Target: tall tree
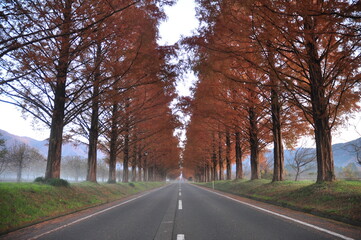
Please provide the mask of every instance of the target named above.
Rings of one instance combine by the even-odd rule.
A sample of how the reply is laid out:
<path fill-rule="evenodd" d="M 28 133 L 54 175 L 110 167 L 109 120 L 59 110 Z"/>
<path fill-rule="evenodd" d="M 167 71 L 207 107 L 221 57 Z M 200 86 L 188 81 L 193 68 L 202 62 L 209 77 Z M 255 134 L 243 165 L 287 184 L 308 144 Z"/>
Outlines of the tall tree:
<path fill-rule="evenodd" d="M 343 119 L 344 114 L 355 110 L 360 97 L 359 91 L 360 75 L 357 69 L 360 64 L 360 42 L 359 23 L 355 20 L 357 17 L 356 2 L 338 1 L 309 1 L 300 2 L 294 1 L 287 2 L 279 1 L 261 1 L 257 4 L 252 4 L 254 35 L 259 45 L 269 47 L 277 56 L 278 67 L 271 66 L 296 105 L 303 111 L 305 117 L 313 127 L 316 141 L 318 174 L 317 181 L 331 181 L 335 179 L 332 151 L 332 137 L 331 132 L 333 127 L 338 125 Z"/>
<path fill-rule="evenodd" d="M 1 86 L 6 94 L 11 100 L 4 100 L 20 107 L 29 114 L 49 126 L 50 130 L 48 159 L 45 178 L 60 178 L 60 168 L 61 150 L 64 127 L 71 122 L 83 111 L 92 108 L 94 113 L 91 128 L 91 142 L 89 152 L 89 170 L 88 179 L 95 182 L 96 136 L 96 120 L 97 96 L 97 84 L 100 71 L 100 54 L 95 54 L 92 74 L 84 74 L 86 67 L 86 62 L 89 46 L 92 46 L 95 40 L 97 49 L 101 48 L 101 43 L 92 36 L 101 35 L 102 24 L 108 20 L 124 19 L 135 13 L 127 13 L 130 9 L 148 16 L 148 25 L 156 26 L 158 20 L 164 17 L 161 9 L 164 5 L 172 4 L 172 1 L 107 1 L 101 4 L 91 0 L 81 1 L 68 0 L 58 1 L 10 1 L 4 2 L 4 11 L 1 17 L 4 21 L 1 28 L 4 41 L 0 41 L 1 56 L 6 56 L 0 66 L 8 73 L 6 77 L 1 79 Z M 133 28 L 131 20 L 122 26 L 119 21 L 114 21 L 112 31 L 107 31 L 107 36 L 117 34 L 116 28 L 128 29 L 133 32 L 141 32 L 142 28 L 137 20 L 138 27 Z M 124 42 L 123 49 L 134 48 L 134 34 Z M 94 85 L 93 94 L 88 97 L 83 96 Z M 122 60 L 124 55 L 119 53 L 117 60 Z M 108 44 L 114 46 L 110 42 L 105 41 L 104 45 Z M 93 102 L 91 107 L 89 102 Z"/>
<path fill-rule="evenodd" d="M 36 149 L 30 147 L 24 143 L 20 143 L 16 142 L 9 149 L 7 156 L 10 167 L 12 169 L 16 172 L 17 180 L 17 182 L 21 182 L 23 174 L 24 169 L 28 168 L 31 164 L 35 164 L 35 162 L 40 161 L 44 158 L 43 157 Z"/>

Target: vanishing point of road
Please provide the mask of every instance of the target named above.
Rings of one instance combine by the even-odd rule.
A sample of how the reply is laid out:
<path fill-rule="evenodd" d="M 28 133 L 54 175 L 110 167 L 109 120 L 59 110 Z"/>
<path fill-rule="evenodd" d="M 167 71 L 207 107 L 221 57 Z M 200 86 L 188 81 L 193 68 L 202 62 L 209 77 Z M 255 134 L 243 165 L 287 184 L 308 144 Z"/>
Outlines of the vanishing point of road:
<path fill-rule="evenodd" d="M 256 240 L 261 239 L 268 240 L 277 239 L 304 240 L 343 239 L 347 240 L 356 239 L 361 239 L 361 229 L 359 228 L 279 207 L 246 199 L 232 195 L 206 189 L 187 183 L 174 183 L 158 189 L 143 193 L 118 201 L 55 219 L 19 230 L 0 237 L 2 239 L 79 240 L 179 240 L 215 240 L 252 239 Z"/>

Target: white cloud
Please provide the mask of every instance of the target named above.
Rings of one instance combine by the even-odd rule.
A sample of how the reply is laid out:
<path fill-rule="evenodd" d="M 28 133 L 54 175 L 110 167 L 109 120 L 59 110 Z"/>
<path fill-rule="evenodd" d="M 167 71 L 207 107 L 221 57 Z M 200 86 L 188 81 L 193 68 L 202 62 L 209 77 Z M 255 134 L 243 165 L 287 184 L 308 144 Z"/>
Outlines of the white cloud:
<path fill-rule="evenodd" d="M 180 0 L 173 6 L 169 7 L 165 7 L 165 12 L 167 15 L 168 19 L 160 24 L 159 29 L 161 39 L 157 42 L 161 45 L 171 45 L 175 43 L 183 36 L 188 36 L 192 35 L 192 32 L 196 29 L 198 25 L 198 21 L 194 14 L 196 14 L 195 9 L 195 4 L 194 0 Z"/>

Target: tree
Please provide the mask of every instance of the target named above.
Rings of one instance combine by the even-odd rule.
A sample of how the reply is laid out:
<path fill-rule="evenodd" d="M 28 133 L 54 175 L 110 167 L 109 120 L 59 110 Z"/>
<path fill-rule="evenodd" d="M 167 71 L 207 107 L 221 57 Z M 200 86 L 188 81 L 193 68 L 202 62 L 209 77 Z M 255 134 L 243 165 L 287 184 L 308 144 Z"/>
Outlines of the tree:
<path fill-rule="evenodd" d="M 265 0 L 249 5 L 252 13 L 253 35 L 259 45 L 264 49 L 270 49 L 275 55 L 278 62 L 277 66 L 269 65 L 288 93 L 290 98 L 298 108 L 302 110 L 305 118 L 310 122 L 314 130 L 316 144 L 317 166 L 318 171 L 317 178 L 318 182 L 335 180 L 332 150 L 332 142 L 331 131 L 342 121 L 344 114 L 356 110 L 360 95 L 359 91 L 360 75 L 358 68 L 360 64 L 360 40 L 359 24 L 357 20 L 356 2 L 341 1 L 269 1 Z"/>
<path fill-rule="evenodd" d="M 359 176 L 359 174 L 355 165 L 355 163 L 349 163 L 348 165 L 342 168 L 342 173 L 343 177 L 345 177 L 347 179 L 357 179 Z"/>
<path fill-rule="evenodd" d="M 152 43 L 154 45 L 157 34 L 154 30 L 158 20 L 164 18 L 162 7 L 174 1 L 112 1 L 100 2 L 91 0 L 81 1 L 68 0 L 56 1 L 44 1 L 32 0 L 30 1 L 8 1 L 3 3 L 1 31 L 0 54 L 6 57 L 0 61 L 0 65 L 6 73 L 6 78 L 1 79 L 1 86 L 4 93 L 10 100 L 1 100 L 15 105 L 50 128 L 49 147 L 46 173 L 44 178 L 59 178 L 60 174 L 61 150 L 65 126 L 74 122 L 81 112 L 92 109 L 91 123 L 88 129 L 89 137 L 89 158 L 88 179 L 96 182 L 96 148 L 98 133 L 98 107 L 100 91 L 99 82 L 106 76 L 107 89 L 113 89 L 114 79 L 122 80 L 127 70 L 132 67 L 142 41 L 143 33 L 147 31 L 154 33 Z M 118 62 L 125 62 L 126 67 L 121 69 L 113 75 L 109 75 L 110 70 Z M 143 79 L 144 72 L 138 74 L 132 83 Z M 131 49 L 132 57 L 127 57 L 127 49 Z M 143 27 L 138 24 L 145 19 L 149 20 L 142 23 L 148 27 Z M 149 43 L 149 38 L 145 37 L 143 43 Z M 130 18 L 136 21 L 121 21 Z M 118 34 L 124 34 L 122 39 Z M 117 44 L 123 40 L 123 45 Z M 107 46 L 109 51 L 103 51 Z M 95 48 L 96 52 L 92 53 Z"/>
<path fill-rule="evenodd" d="M 86 174 L 87 166 L 85 159 L 79 156 L 67 156 L 62 159 L 62 174 L 67 176 L 73 178 L 75 182 L 78 182 L 80 177 L 82 176 L 84 178 Z"/>
<path fill-rule="evenodd" d="M 13 81 L 5 81 L 3 85 L 5 89 L 4 93 L 11 99 L 11 103 L 20 107 L 25 112 L 36 118 L 50 128 L 49 146 L 45 178 L 59 178 L 63 135 L 64 126 L 70 123 L 74 117 L 82 108 L 83 104 L 70 104 L 76 101 L 87 86 L 84 82 L 77 81 L 79 76 L 76 69 L 79 65 L 75 62 L 88 42 L 84 39 L 88 31 L 76 31 L 86 23 L 81 20 L 90 2 L 82 3 L 71 0 L 62 1 L 36 1 L 27 3 L 9 3 L 11 11 L 7 14 L 13 18 L 13 22 L 7 21 L 10 31 L 8 37 L 15 35 L 14 42 L 21 41 L 20 46 L 12 49 L 8 54 L 9 63 L 3 65 L 8 76 L 12 76 Z M 27 23 L 25 31 L 19 31 L 23 35 L 18 35 L 17 23 L 21 24 L 24 19 Z M 29 11 L 35 13 L 29 15 Z"/>
<path fill-rule="evenodd" d="M 198 41 L 198 45 L 205 48 L 217 58 L 211 62 L 223 61 L 225 68 L 219 67 L 215 70 L 230 80 L 245 84 L 252 83 L 257 86 L 252 89 L 261 88 L 262 98 L 268 98 L 270 103 L 267 107 L 272 118 L 272 124 L 274 151 L 274 181 L 282 180 L 283 162 L 283 154 L 282 139 L 288 131 L 281 132 L 285 114 L 283 110 L 293 105 L 302 111 L 303 117 L 313 126 L 316 142 L 318 165 L 318 181 L 334 181 L 332 152 L 331 145 L 331 130 L 341 122 L 345 113 L 356 110 L 360 95 L 360 74 L 358 70 L 360 63 L 359 39 L 360 35 L 356 2 L 330 1 L 271 1 L 267 0 L 255 1 L 207 1 L 199 0 L 199 17 L 203 24 L 199 30 L 202 41 Z M 303 126 L 298 126 L 296 120 L 294 129 L 303 130 Z M 251 153 L 251 159 L 255 160 L 255 152 L 255 147 Z M 252 143 L 256 138 L 256 132 L 254 132 Z M 231 64 L 226 63 L 227 58 Z M 298 139 L 292 136 L 293 140 Z"/>
<path fill-rule="evenodd" d="M 361 138 L 357 139 L 356 139 L 350 143 L 350 146 L 346 146 L 346 150 L 355 155 L 355 162 L 359 165 L 361 165 Z"/>
<path fill-rule="evenodd" d="M 0 175 L 7 169 L 8 165 L 8 158 L 6 157 L 7 153 L 7 150 L 5 146 L 5 140 L 1 138 L 2 136 L 0 133 Z"/>
<path fill-rule="evenodd" d="M 295 172 L 295 181 L 297 181 L 302 173 L 307 171 L 313 169 L 315 165 L 314 164 L 316 161 L 316 155 L 313 149 L 300 147 L 301 148 L 297 148 L 292 159 L 288 160 L 289 165 L 290 165 Z"/>
<path fill-rule="evenodd" d="M 108 171 L 105 159 L 104 159 L 100 161 L 97 161 L 97 174 L 98 180 L 100 177 L 101 182 L 105 182 L 107 177 Z"/>
<path fill-rule="evenodd" d="M 32 148 L 25 144 L 16 142 L 16 143 L 9 148 L 9 151 L 7 155 L 8 161 L 11 169 L 15 170 L 17 175 L 17 182 L 21 182 L 22 178 L 23 170 L 27 168 L 32 164 L 36 162 L 42 161 L 44 158 L 36 149 Z"/>

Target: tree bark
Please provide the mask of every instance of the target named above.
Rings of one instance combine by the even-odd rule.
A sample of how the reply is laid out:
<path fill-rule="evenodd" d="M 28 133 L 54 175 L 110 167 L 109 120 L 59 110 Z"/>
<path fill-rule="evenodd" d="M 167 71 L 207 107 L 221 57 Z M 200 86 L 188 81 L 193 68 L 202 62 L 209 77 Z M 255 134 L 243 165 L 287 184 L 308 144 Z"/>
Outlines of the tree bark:
<path fill-rule="evenodd" d="M 251 174 L 251 180 L 260 179 L 259 157 L 259 146 L 258 131 L 257 122 L 255 114 L 255 110 L 252 106 L 248 109 L 249 117 L 249 124 L 250 122 L 249 131 L 250 150 L 251 156 L 250 154 Z"/>
<path fill-rule="evenodd" d="M 124 146 L 123 153 L 124 151 L 123 168 L 123 182 L 127 183 L 129 179 L 128 180 L 129 171 L 128 167 L 129 159 L 129 135 L 128 131 L 127 131 L 124 137 Z"/>
<path fill-rule="evenodd" d="M 219 130 L 218 133 L 218 153 L 219 169 L 219 180 L 224 180 L 224 166 L 222 154 L 223 150 L 222 145 L 222 134 Z"/>
<path fill-rule="evenodd" d="M 111 122 L 112 120 L 111 127 L 110 147 L 109 166 L 109 170 L 108 183 L 115 183 L 116 181 L 116 167 L 117 151 L 118 129 L 118 105 L 117 103 L 113 103 L 112 110 L 112 115 Z"/>
<path fill-rule="evenodd" d="M 127 183 L 129 179 L 129 171 L 128 167 L 129 161 L 129 116 L 128 112 L 129 104 L 129 99 L 126 99 L 125 107 L 124 112 L 125 110 L 125 128 L 124 143 L 124 147 L 123 151 L 124 155 L 123 164 L 123 182 Z"/>
<path fill-rule="evenodd" d="M 148 181 L 148 166 L 147 159 L 147 155 L 145 155 L 144 159 L 143 168 L 144 173 L 143 171 L 143 176 L 144 182 Z"/>
<path fill-rule="evenodd" d="M 138 158 L 137 157 L 137 144 L 134 143 L 133 149 L 132 160 L 132 176 L 131 180 L 132 182 L 136 182 L 137 181 L 137 177 L 136 170 Z"/>
<path fill-rule="evenodd" d="M 240 134 L 241 133 L 237 132 L 235 134 L 235 145 L 236 163 L 236 179 L 242 179 L 243 177 L 242 157 L 242 151 L 240 141 Z"/>
<path fill-rule="evenodd" d="M 138 168 L 138 181 L 145 181 L 143 180 L 142 179 L 142 155 L 141 146 L 139 146 L 138 153 L 138 160 L 137 164 Z"/>
<path fill-rule="evenodd" d="M 45 175 L 45 179 L 56 178 L 60 178 L 60 169 L 63 134 L 65 110 L 66 94 L 66 83 L 69 64 L 70 54 L 70 42 L 71 20 L 71 16 L 72 0 L 66 0 L 65 5 L 63 11 L 63 24 L 60 25 L 61 31 L 59 57 L 58 63 L 56 67 L 56 73 L 57 71 L 56 79 L 54 99 L 54 108 L 52 113 L 52 117 L 50 129 L 49 146 L 48 150 L 47 165 Z"/>
<path fill-rule="evenodd" d="M 284 163 L 284 153 L 282 140 L 281 123 L 281 116 L 280 112 L 281 107 L 280 107 L 278 86 L 276 85 L 277 86 L 272 86 L 271 93 L 271 102 L 272 124 L 273 139 L 274 149 L 274 153 L 273 151 L 274 159 L 274 163 L 273 182 L 276 181 L 283 181 Z"/>
<path fill-rule="evenodd" d="M 209 182 L 211 181 L 210 172 L 210 168 L 208 163 L 206 163 L 205 170 L 206 177 L 205 178 L 206 180 L 204 181 Z"/>
<path fill-rule="evenodd" d="M 21 182 L 22 177 L 23 163 L 23 159 L 20 161 L 18 161 L 17 174 L 17 182 Z M 22 156 L 21 156 L 22 158 L 24 157 Z"/>
<path fill-rule="evenodd" d="M 218 180 L 217 173 L 217 157 L 216 153 L 215 138 L 214 131 L 212 134 L 213 141 L 212 142 L 212 164 L 213 162 L 212 171 L 212 181 L 214 181 Z"/>
<path fill-rule="evenodd" d="M 316 41 L 316 37 L 313 33 L 316 24 L 312 16 L 306 16 L 304 26 L 306 32 L 305 41 L 306 49 L 308 57 L 308 62 L 311 91 L 312 115 L 314 127 L 316 145 L 317 167 L 317 182 L 330 181 L 335 181 L 334 166 L 334 162 L 332 150 L 332 143 L 331 128 L 329 122 L 329 114 L 327 110 L 328 100 L 325 96 L 326 91 L 322 74 L 321 65 L 318 55 L 318 51 Z"/>
<path fill-rule="evenodd" d="M 86 179 L 87 181 L 96 182 L 97 180 L 96 174 L 97 168 L 97 148 L 99 132 L 99 93 L 99 86 L 100 70 L 101 50 L 101 46 L 100 42 L 97 42 L 97 50 L 95 62 L 95 68 L 93 85 L 92 102 L 91 124 L 89 132 L 89 138 L 88 161 L 87 175 Z"/>
<path fill-rule="evenodd" d="M 229 130 L 227 128 L 226 135 L 226 174 L 227 180 L 231 180 L 231 161 L 230 156 L 231 146 L 231 142 Z"/>

